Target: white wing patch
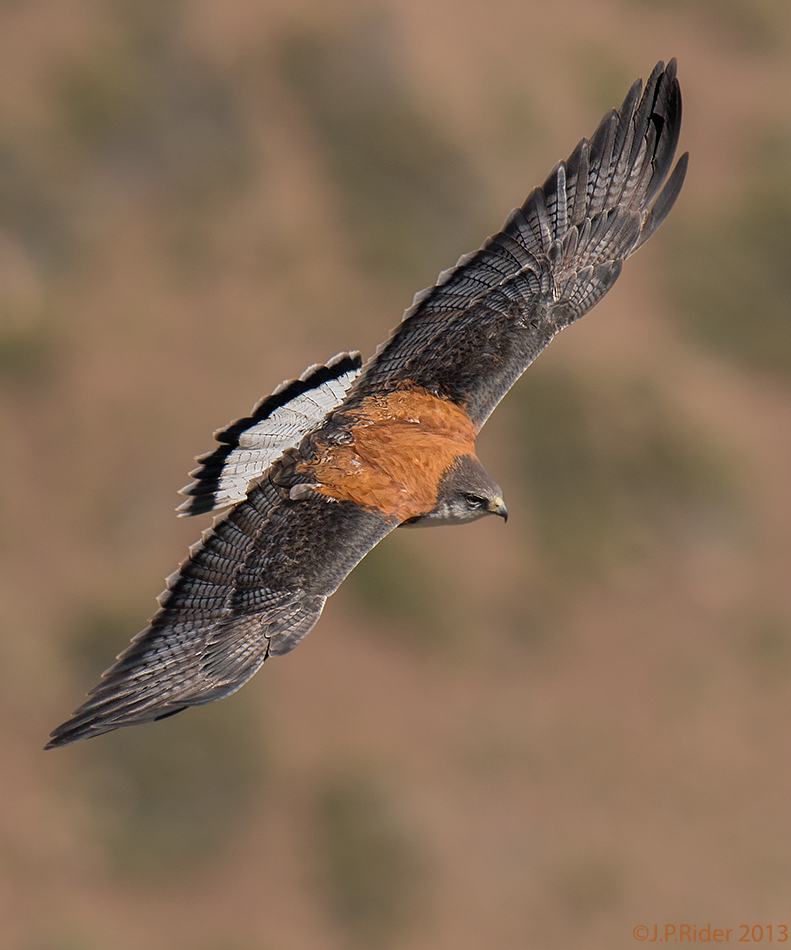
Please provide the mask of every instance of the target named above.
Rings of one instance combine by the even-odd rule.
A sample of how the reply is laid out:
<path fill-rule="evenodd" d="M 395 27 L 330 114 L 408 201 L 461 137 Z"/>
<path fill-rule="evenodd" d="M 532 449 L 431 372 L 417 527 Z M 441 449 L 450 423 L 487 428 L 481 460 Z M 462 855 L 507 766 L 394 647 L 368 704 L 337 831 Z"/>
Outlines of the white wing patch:
<path fill-rule="evenodd" d="M 255 407 L 251 415 L 236 421 L 213 434 L 221 446 L 195 460 L 201 464 L 189 474 L 195 480 L 179 491 L 189 498 L 176 509 L 181 517 L 199 514 L 238 503 L 245 498 L 252 483 L 263 475 L 272 463 L 288 448 L 296 446 L 307 433 L 318 426 L 328 413 L 340 404 L 361 370 L 362 361 L 359 353 L 340 353 L 325 365 L 317 364 L 307 369 L 298 380 L 285 382 Z"/>

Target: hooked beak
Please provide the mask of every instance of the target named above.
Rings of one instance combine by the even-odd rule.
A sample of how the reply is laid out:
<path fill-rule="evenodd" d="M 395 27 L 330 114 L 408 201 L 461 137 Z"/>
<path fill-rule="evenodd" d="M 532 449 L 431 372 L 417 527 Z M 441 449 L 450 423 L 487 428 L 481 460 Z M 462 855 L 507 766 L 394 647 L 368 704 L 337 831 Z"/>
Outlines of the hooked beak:
<path fill-rule="evenodd" d="M 490 513 L 497 515 L 503 518 L 504 522 L 507 522 L 508 516 L 508 511 L 502 496 L 498 496 L 494 499 L 490 509 Z"/>

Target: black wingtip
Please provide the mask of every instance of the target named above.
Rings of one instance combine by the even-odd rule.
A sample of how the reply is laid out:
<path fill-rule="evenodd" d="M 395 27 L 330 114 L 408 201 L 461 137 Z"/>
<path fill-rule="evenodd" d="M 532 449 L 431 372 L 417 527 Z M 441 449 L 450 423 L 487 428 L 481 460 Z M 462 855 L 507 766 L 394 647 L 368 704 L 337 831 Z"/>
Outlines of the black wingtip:
<path fill-rule="evenodd" d="M 72 739 L 57 737 L 58 738 L 52 738 L 43 748 L 45 752 L 56 748 L 66 747 L 65 746 L 76 740 L 76 738 Z"/>
<path fill-rule="evenodd" d="M 679 159 L 646 218 L 635 250 L 642 246 L 657 230 L 664 221 L 678 198 L 685 179 L 688 167 L 689 152 L 685 152 Z"/>
<path fill-rule="evenodd" d="M 44 747 L 44 751 L 52 749 L 64 747 L 78 741 L 91 738 L 114 730 L 123 724 L 110 721 L 102 721 L 93 716 L 86 716 L 77 710 L 74 716 L 53 730 L 47 743 Z"/>
<path fill-rule="evenodd" d="M 75 742 L 91 738 L 111 732 L 123 727 L 164 720 L 181 712 L 190 707 L 188 703 L 165 709 L 158 713 L 151 709 L 147 714 L 124 717 L 104 718 L 100 712 L 93 713 L 90 708 L 91 704 L 90 699 L 85 705 L 85 712 L 76 711 L 75 715 L 53 731 L 50 735 L 50 740 L 44 747 L 45 751 L 66 746 Z M 102 687 L 101 683 L 91 692 L 94 693 Z"/>
<path fill-rule="evenodd" d="M 74 727 L 71 726 L 71 719 L 55 730 L 50 735 L 50 739 L 44 747 L 45 751 L 66 746 L 80 740 L 89 738 L 101 733 L 92 729 L 78 726 Z"/>

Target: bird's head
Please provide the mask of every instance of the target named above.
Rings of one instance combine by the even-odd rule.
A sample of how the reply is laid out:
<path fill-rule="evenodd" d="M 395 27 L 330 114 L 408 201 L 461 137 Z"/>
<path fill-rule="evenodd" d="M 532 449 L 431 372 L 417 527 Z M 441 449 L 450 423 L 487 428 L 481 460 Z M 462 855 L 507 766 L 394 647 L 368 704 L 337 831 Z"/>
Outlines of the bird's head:
<path fill-rule="evenodd" d="M 501 487 L 490 477 L 474 455 L 465 455 L 457 458 L 440 480 L 435 507 L 427 513 L 404 522 L 405 526 L 433 526 L 471 522 L 490 514 L 498 515 L 507 521 L 508 514 Z"/>

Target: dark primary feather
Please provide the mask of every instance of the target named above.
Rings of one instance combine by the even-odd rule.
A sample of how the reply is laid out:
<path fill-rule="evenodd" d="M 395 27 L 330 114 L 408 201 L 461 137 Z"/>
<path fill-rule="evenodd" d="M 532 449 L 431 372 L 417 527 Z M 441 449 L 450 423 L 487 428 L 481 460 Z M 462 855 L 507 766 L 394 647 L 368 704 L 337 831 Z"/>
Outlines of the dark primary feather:
<path fill-rule="evenodd" d="M 621 108 L 607 114 L 590 140 L 582 139 L 567 161 L 559 163 L 548 177 L 507 220 L 502 231 L 441 276 L 437 285 L 419 294 L 400 325 L 364 369 L 349 395 L 352 400 L 408 382 L 423 386 L 465 407 L 476 425 L 482 425 L 497 403 L 557 332 L 590 310 L 615 283 L 624 261 L 657 230 L 678 196 L 687 166 L 686 153 L 670 174 L 681 125 L 681 98 L 674 59 L 666 67 L 660 62 L 649 78 L 641 98 L 639 81 L 632 86 Z"/>

